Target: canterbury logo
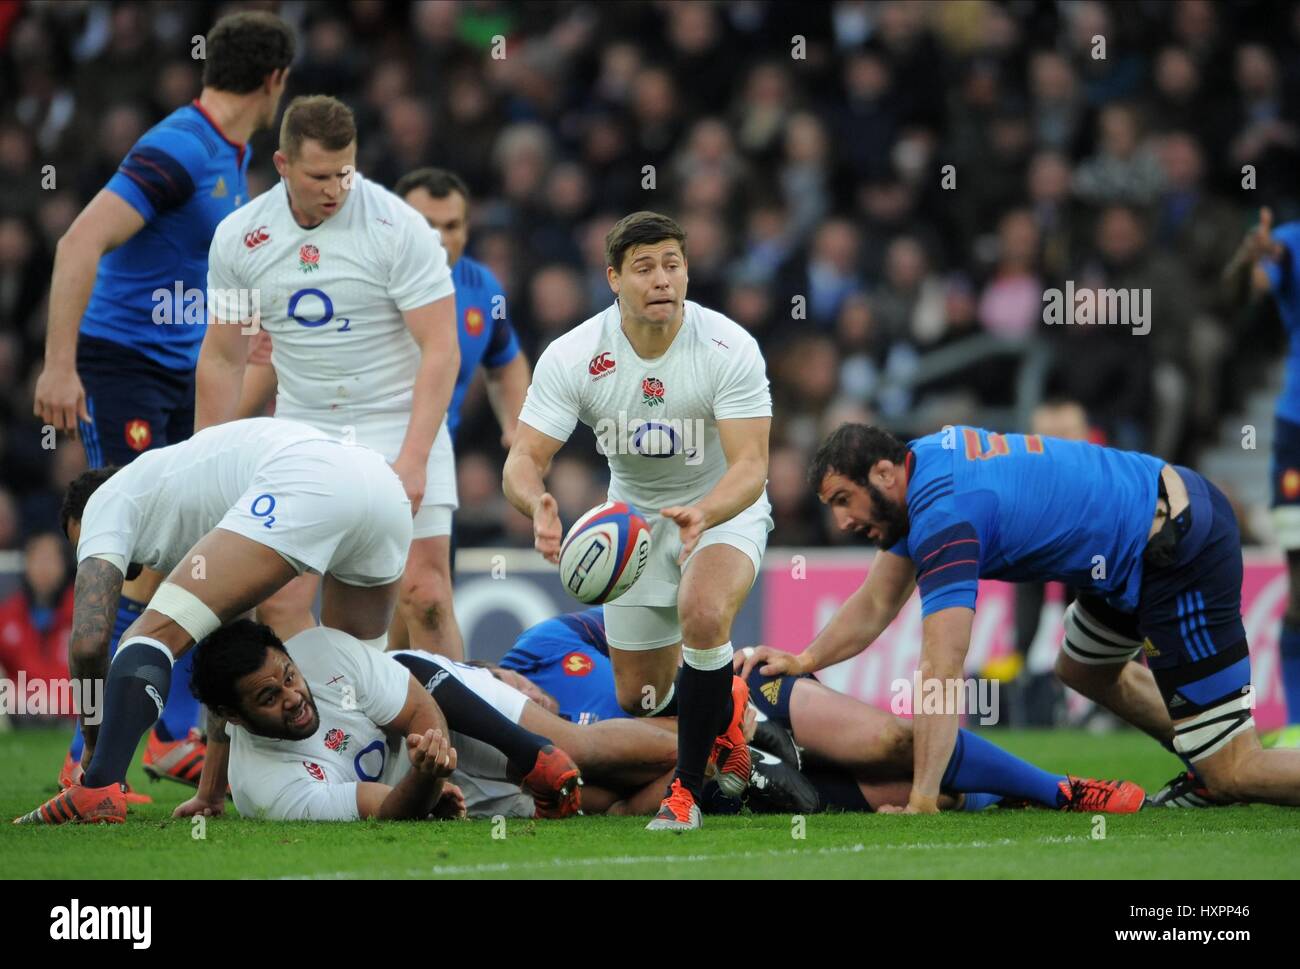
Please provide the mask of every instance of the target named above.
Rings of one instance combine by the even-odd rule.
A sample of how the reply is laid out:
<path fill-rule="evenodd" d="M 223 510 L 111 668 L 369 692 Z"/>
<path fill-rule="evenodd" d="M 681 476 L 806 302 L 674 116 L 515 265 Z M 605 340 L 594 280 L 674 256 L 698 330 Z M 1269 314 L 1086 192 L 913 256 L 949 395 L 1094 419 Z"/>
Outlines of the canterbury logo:
<path fill-rule="evenodd" d="M 778 678 L 760 686 L 760 691 L 770 704 L 775 706 L 778 702 L 781 686 L 784 678 Z"/>
<path fill-rule="evenodd" d="M 449 674 L 446 670 L 440 670 L 429 679 L 425 685 L 426 691 L 432 693 Z"/>
<path fill-rule="evenodd" d="M 245 234 L 244 239 L 244 245 L 250 250 L 255 248 L 268 241 L 270 237 L 266 226 L 261 226 Z"/>
<path fill-rule="evenodd" d="M 157 690 L 151 685 L 146 684 L 145 689 L 147 693 L 156 705 L 160 716 L 161 716 L 165 705 L 163 700 Z"/>
<path fill-rule="evenodd" d="M 588 369 L 590 375 L 598 378 L 614 370 L 617 364 L 608 352 L 603 352 L 590 361 Z"/>

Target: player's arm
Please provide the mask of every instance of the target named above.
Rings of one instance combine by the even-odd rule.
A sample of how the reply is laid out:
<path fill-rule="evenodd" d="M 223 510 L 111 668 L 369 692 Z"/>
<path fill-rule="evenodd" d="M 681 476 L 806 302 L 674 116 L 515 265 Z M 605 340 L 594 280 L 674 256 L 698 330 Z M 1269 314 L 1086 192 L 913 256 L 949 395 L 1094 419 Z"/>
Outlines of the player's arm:
<path fill-rule="evenodd" d="M 254 338 L 259 331 L 258 307 L 242 297 L 242 284 L 228 264 L 220 226 L 209 249 L 208 296 L 208 325 L 201 348 L 196 373 L 195 431 L 236 419 L 238 415 L 245 369 Z"/>
<path fill-rule="evenodd" d="M 1244 238 L 1223 272 L 1223 282 L 1228 291 L 1231 301 L 1236 305 L 1241 305 L 1248 301 L 1253 276 L 1258 273 L 1263 279 L 1260 289 L 1268 289 L 1269 279 L 1257 266 L 1264 259 L 1284 266 L 1287 254 L 1286 245 L 1272 236 L 1273 221 L 1271 209 L 1262 206 L 1258 224 L 1250 230 Z"/>
<path fill-rule="evenodd" d="M 109 647 L 124 578 L 123 572 L 114 564 L 102 558 L 90 557 L 79 563 L 75 579 L 73 622 L 69 642 L 69 674 L 73 682 L 106 683 L 109 663 Z M 85 741 L 83 764 L 88 764 L 97 739 L 99 717 L 104 712 L 87 710 L 81 710 L 83 736 Z M 88 716 L 94 720 L 93 724 L 87 721 Z"/>
<path fill-rule="evenodd" d="M 406 737 L 406 746 L 412 769 L 394 787 L 366 781 L 357 785 L 356 797 L 358 813 L 362 819 L 403 820 L 425 818 L 432 812 L 442 796 L 446 779 L 457 767 L 457 756 L 445 732 L 430 728 L 422 734 L 411 734 Z"/>
<path fill-rule="evenodd" d="M 226 719 L 210 709 L 206 709 L 206 752 L 200 778 L 195 796 L 178 806 L 173 812 L 173 817 L 180 818 L 197 815 L 218 816 L 224 812 L 226 797 L 230 752 L 229 738 L 226 732 Z"/>
<path fill-rule="evenodd" d="M 518 421 L 531 379 L 531 372 L 528 361 L 523 353 L 518 353 L 505 365 L 486 369 L 486 389 L 490 405 L 502 431 L 502 445 L 508 449 L 512 447 L 518 428 Z"/>
<path fill-rule="evenodd" d="M 357 807 L 362 818 L 394 819 L 426 817 L 441 797 L 443 782 L 455 767 L 455 753 L 449 742 L 450 731 L 444 715 L 435 700 L 416 679 L 408 674 L 407 697 L 401 710 L 391 722 L 380 725 L 388 734 L 402 737 L 413 769 L 394 787 L 366 782 L 357 786 Z"/>
<path fill-rule="evenodd" d="M 717 420 L 721 446 L 727 463 L 727 472 L 705 496 L 692 506 L 672 506 L 661 510 L 662 515 L 675 521 L 681 530 L 682 546 L 679 561 L 683 562 L 693 549 L 704 530 L 729 520 L 761 498 L 767 480 L 769 438 L 771 423 L 770 416 Z"/>
<path fill-rule="evenodd" d="M 84 390 L 76 370 L 76 354 L 79 325 L 89 302 L 101 257 L 130 239 L 145 225 L 144 217 L 116 193 L 103 188 L 89 203 L 57 243 L 50 288 L 44 367 L 36 385 L 34 412 L 41 420 L 60 430 L 75 431 L 78 418 L 89 421 Z"/>
<path fill-rule="evenodd" d="M 937 813 L 941 779 L 952 755 L 958 730 L 958 714 L 955 709 L 934 713 L 915 709 L 913 721 L 914 751 L 914 772 L 912 789 L 907 810 L 911 813 Z M 943 686 L 941 697 L 956 695 L 947 689 L 948 684 L 961 679 L 972 630 L 974 611 L 969 608 L 957 606 L 939 610 L 925 617 L 922 624 L 923 642 L 919 672 L 923 685 L 936 680 Z"/>
<path fill-rule="evenodd" d="M 866 579 L 836 612 L 829 622 L 802 653 L 795 655 L 765 647 L 757 647 L 751 653 L 747 651 L 739 674 L 746 678 L 755 665 L 763 664 L 759 671 L 764 675 L 811 673 L 851 658 L 869 647 L 893 620 L 910 597 L 916 585 L 914 568 L 911 559 L 882 549 L 875 556 Z"/>
<path fill-rule="evenodd" d="M 455 296 L 449 295 L 402 313 L 403 318 L 420 351 L 420 362 L 413 390 L 411 416 L 403 443 L 394 464 L 412 502 L 412 512 L 417 511 L 423 497 L 428 456 L 443 421 L 452 396 L 460 364 L 460 352 L 455 323 Z"/>
<path fill-rule="evenodd" d="M 534 521 L 535 547 L 550 563 L 558 564 L 562 534 L 557 502 L 545 489 L 544 479 L 554 457 L 565 442 L 547 435 L 520 420 L 517 426 L 516 435 L 503 469 L 503 491 L 510 504 Z"/>
<path fill-rule="evenodd" d="M 275 396 L 278 388 L 278 379 L 273 367 L 269 364 L 254 364 L 250 361 L 245 368 L 240 397 L 235 419 L 241 419 L 262 416 Z"/>

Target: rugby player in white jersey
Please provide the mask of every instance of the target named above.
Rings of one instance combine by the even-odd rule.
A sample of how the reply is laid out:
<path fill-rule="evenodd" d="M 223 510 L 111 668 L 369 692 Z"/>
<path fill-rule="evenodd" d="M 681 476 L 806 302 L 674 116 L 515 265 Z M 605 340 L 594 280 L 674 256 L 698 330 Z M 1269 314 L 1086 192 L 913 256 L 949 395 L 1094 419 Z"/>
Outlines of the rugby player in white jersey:
<path fill-rule="evenodd" d="M 609 498 L 631 503 L 651 524 L 653 549 L 644 573 L 628 592 L 605 607 L 606 628 L 620 705 L 631 714 L 655 716 L 675 712 L 679 718 L 677 771 L 650 830 L 699 828 L 701 791 L 707 762 L 716 757 L 719 787 L 734 797 L 749 783 L 751 763 L 741 726 L 749 688 L 732 673 L 731 625 L 755 579 L 772 522 L 765 491 L 772 406 L 763 358 L 754 338 L 727 317 L 685 299 L 688 283 L 685 234 L 672 218 L 639 211 L 620 220 L 606 237 L 607 278 L 616 300 L 609 308 L 555 340 L 539 358 L 504 472 L 504 492 L 513 505 L 534 520 L 535 548 L 551 562 L 558 562 L 562 531 L 555 499 L 546 490 L 543 476 L 579 420 L 593 429 L 611 470 Z"/>
<path fill-rule="evenodd" d="M 448 565 L 452 515 L 457 503 L 452 446 L 445 419 L 459 367 L 453 286 L 445 252 L 437 235 L 414 209 L 356 171 L 356 130 L 351 110 L 332 97 L 297 98 L 286 108 L 274 161 L 282 181 L 220 223 L 209 254 L 209 302 L 216 321 L 239 322 L 240 306 L 258 310 L 260 325 L 272 338 L 272 363 L 278 383 L 275 415 L 312 425 L 337 438 L 364 444 L 382 453 L 401 478 L 414 511 L 414 538 L 398 602 L 414 647 L 440 651 L 439 617 L 449 609 Z M 236 418 L 253 327 L 213 325 L 206 334 L 198 365 L 196 425 L 200 428 Z M 314 624 L 309 611 L 316 590 L 307 579 L 281 594 L 258 613 L 284 638 Z M 225 297 L 254 293 L 257 300 Z"/>
<path fill-rule="evenodd" d="M 172 663 L 195 644 L 306 571 L 323 576 L 323 621 L 366 641 L 386 638 L 411 537 L 410 503 L 397 476 L 379 454 L 363 446 L 345 444 L 298 422 L 260 417 L 208 429 L 179 444 L 143 453 L 125 468 L 89 470 L 70 487 L 63 511 L 64 531 L 78 547 L 73 626 L 69 647 L 72 676 L 105 683 L 102 710 L 89 709 L 95 698 L 83 698 L 84 776 L 19 822 L 125 821 L 126 801 L 121 785 L 140 738 L 159 716 L 169 691 Z M 108 650 L 120 587 L 144 566 L 167 575 L 139 618 L 126 631 L 110 666 Z M 224 762 L 212 751 L 205 761 L 200 787 L 225 791 Z M 102 724 L 86 722 L 102 712 Z"/>

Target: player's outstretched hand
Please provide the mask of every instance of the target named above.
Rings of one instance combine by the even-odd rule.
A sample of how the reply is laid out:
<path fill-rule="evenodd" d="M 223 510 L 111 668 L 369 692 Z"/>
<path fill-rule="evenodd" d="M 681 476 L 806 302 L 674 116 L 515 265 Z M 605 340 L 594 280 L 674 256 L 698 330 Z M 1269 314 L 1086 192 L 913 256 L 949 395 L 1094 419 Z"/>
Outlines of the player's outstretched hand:
<path fill-rule="evenodd" d="M 681 545 L 681 551 L 678 557 L 678 565 L 683 565 L 696 546 L 705 528 L 705 514 L 696 506 L 671 506 L 660 511 L 660 515 L 675 522 L 678 526 Z"/>
<path fill-rule="evenodd" d="M 426 484 L 426 464 L 406 459 L 399 455 L 396 461 L 391 465 L 401 482 L 411 504 L 411 512 L 413 516 L 418 512 L 424 496 Z"/>
<path fill-rule="evenodd" d="M 906 806 L 892 805 L 882 805 L 877 808 L 877 813 L 886 814 L 902 814 L 906 815 L 933 814 L 940 813 L 936 799 L 912 797 Z"/>
<path fill-rule="evenodd" d="M 431 728 L 422 735 L 410 734 L 407 739 L 408 752 L 413 770 L 423 773 L 435 779 L 448 777 L 456 768 L 457 758 L 455 749 L 450 745 L 449 738 L 443 735 L 439 729 Z"/>
<path fill-rule="evenodd" d="M 765 676 L 784 675 L 798 675 L 806 672 L 798 655 L 760 645 L 755 647 L 747 647 L 735 653 L 733 660 L 734 673 L 743 679 L 747 679 L 753 669 L 758 666 L 760 674 Z"/>
<path fill-rule="evenodd" d="M 537 502 L 533 518 L 536 550 L 550 563 L 558 565 L 562 538 L 562 530 L 556 499 L 549 493 L 543 493 Z"/>
<path fill-rule="evenodd" d="M 440 797 L 438 801 L 431 812 L 433 817 L 442 820 L 461 820 L 467 816 L 467 810 L 466 801 L 462 790 L 456 785 L 449 783 L 444 783 Z"/>
<path fill-rule="evenodd" d="M 173 812 L 173 817 L 178 819 L 202 815 L 203 816 L 216 817 L 224 814 L 225 804 L 225 796 L 210 800 L 198 794 L 177 806 Z"/>
<path fill-rule="evenodd" d="M 60 368 L 47 366 L 39 376 L 35 389 L 34 413 L 43 423 L 51 425 L 58 431 L 68 431 L 75 436 L 78 428 L 77 420 L 90 421 L 84 389 L 75 368 Z"/>

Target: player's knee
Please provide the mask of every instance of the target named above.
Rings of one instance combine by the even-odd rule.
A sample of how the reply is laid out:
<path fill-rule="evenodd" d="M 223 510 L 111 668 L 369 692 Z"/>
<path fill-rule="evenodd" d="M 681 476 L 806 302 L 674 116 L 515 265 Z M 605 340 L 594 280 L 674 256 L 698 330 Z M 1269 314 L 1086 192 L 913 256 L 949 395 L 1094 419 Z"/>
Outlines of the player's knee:
<path fill-rule="evenodd" d="M 1249 799 L 1236 760 L 1214 757 L 1195 763 L 1196 771 L 1211 796 L 1217 800 L 1236 801 Z"/>
<path fill-rule="evenodd" d="M 707 649 L 723 644 L 730 639 L 731 613 L 719 602 L 694 602 L 683 611 L 680 618 L 684 646 L 688 648 Z"/>
<path fill-rule="evenodd" d="M 418 576 L 409 577 L 403 580 L 399 592 L 400 603 L 403 609 L 408 615 L 413 616 L 426 625 L 435 626 L 445 621 L 451 610 L 451 585 L 445 578 L 433 572 L 425 572 Z"/>
<path fill-rule="evenodd" d="M 660 706 L 661 695 L 656 685 L 649 683 L 616 683 L 617 701 L 624 712 L 634 717 L 648 717 Z"/>

